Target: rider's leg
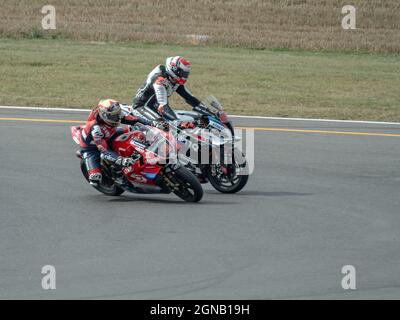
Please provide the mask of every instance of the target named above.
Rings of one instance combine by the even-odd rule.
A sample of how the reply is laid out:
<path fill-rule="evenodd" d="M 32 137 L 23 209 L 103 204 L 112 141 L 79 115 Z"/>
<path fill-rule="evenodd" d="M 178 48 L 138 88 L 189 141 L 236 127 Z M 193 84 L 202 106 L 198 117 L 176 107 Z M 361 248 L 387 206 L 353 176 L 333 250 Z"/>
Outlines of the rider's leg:
<path fill-rule="evenodd" d="M 92 150 L 94 151 L 83 151 L 83 157 L 88 172 L 88 176 L 90 184 L 96 186 L 101 182 L 102 178 L 101 168 L 100 161 L 100 152 L 96 150 Z"/>

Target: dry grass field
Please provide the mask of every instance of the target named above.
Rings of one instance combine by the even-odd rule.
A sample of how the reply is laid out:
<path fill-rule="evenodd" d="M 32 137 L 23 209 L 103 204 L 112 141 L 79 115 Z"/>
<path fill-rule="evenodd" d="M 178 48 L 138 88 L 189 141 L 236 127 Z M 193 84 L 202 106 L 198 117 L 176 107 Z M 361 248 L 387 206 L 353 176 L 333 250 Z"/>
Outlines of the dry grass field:
<path fill-rule="evenodd" d="M 1 0 L 0 19 L 0 36 L 22 38 L 62 38 L 86 40 L 123 42 L 128 41 L 138 41 L 155 43 L 184 44 L 201 42 L 186 35 L 206 35 L 205 44 L 212 44 L 258 48 L 280 48 L 312 50 L 326 50 L 382 52 L 400 52 L 400 0 L 215 0 L 176 0 L 172 1 L 160 0 L 53 0 L 49 1 L 37 0 Z M 57 31 L 47 32 L 41 30 L 41 20 L 43 16 L 40 11 L 44 4 L 53 4 L 57 10 Z M 341 7 L 352 3 L 357 9 L 357 30 L 342 30 L 341 25 Z"/>

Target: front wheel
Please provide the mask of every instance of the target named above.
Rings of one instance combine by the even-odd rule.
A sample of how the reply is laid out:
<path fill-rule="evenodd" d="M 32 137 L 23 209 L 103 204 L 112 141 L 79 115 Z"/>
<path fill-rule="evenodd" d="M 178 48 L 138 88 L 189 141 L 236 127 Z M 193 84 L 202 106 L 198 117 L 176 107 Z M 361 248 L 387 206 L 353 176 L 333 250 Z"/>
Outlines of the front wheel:
<path fill-rule="evenodd" d="M 240 191 L 245 187 L 247 183 L 249 178 L 248 172 L 248 165 L 246 160 L 244 154 L 238 152 L 238 150 L 235 150 L 235 173 L 232 175 L 227 174 L 227 167 L 223 165 L 219 164 L 213 165 L 208 165 L 206 173 L 207 177 L 213 187 L 218 191 L 222 193 L 236 193 Z"/>
<path fill-rule="evenodd" d="M 187 202 L 198 202 L 202 199 L 203 195 L 203 189 L 201 185 L 197 179 L 190 171 L 183 167 L 181 167 L 174 172 L 172 177 L 170 179 L 179 186 L 173 191 L 178 197 Z"/>
<path fill-rule="evenodd" d="M 101 182 L 98 186 L 93 186 L 95 189 L 104 194 L 108 196 L 119 196 L 124 193 L 124 190 L 116 186 L 112 180 L 103 174 L 103 178 Z M 82 173 L 87 181 L 89 182 L 89 177 L 86 166 L 84 161 L 82 159 L 81 164 L 81 169 Z"/>

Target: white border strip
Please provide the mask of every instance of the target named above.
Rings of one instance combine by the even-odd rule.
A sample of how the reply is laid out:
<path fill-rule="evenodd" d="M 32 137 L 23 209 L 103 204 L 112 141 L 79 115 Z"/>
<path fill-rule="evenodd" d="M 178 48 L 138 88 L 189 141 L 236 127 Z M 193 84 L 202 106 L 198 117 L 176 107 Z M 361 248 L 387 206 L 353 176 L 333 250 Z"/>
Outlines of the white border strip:
<path fill-rule="evenodd" d="M 304 118 L 294 118 L 276 117 L 272 117 L 252 116 L 230 115 L 228 116 L 234 118 L 255 119 L 277 120 L 299 121 L 304 121 L 323 122 L 327 122 L 346 123 L 367 124 L 372 124 L 393 125 L 400 125 L 400 123 L 398 122 L 388 122 L 372 121 L 350 120 L 344 120 L 326 119 Z"/>
<path fill-rule="evenodd" d="M 348 123 L 365 124 L 396 125 L 400 125 L 400 122 L 389 122 L 369 121 L 347 120 L 321 119 L 299 118 L 272 117 L 256 116 L 231 115 L 230 115 L 230 117 L 235 118 L 251 119 L 272 120 L 295 121 L 308 121 L 315 122 Z M 0 106 L 0 109 L 21 110 L 46 111 L 53 111 L 76 112 L 86 112 L 84 113 L 91 111 L 88 109 L 66 108 L 37 107 L 32 107 L 10 106 Z"/>

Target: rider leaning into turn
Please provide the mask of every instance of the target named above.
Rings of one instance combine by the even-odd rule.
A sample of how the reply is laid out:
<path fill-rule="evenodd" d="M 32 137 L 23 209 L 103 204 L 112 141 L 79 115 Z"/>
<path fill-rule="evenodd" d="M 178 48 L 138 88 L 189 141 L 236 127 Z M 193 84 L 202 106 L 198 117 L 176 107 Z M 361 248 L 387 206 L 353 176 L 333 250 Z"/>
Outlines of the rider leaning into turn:
<path fill-rule="evenodd" d="M 206 107 L 202 106 L 201 102 L 190 93 L 185 86 L 191 70 L 191 65 L 185 58 L 177 56 L 178 57 L 173 57 L 167 58 L 165 66 L 161 65 L 157 66 L 148 76 L 146 80 L 133 99 L 133 108 L 138 108 L 147 106 L 158 112 L 165 120 L 175 120 L 178 118 L 169 105 L 168 99 L 175 91 L 196 111 L 202 114 L 208 114 Z"/>
<path fill-rule="evenodd" d="M 129 131 L 130 127 L 118 127 L 120 124 L 135 125 L 139 123 L 149 125 L 153 124 L 144 118 L 137 118 L 131 115 L 123 116 L 120 104 L 116 101 L 111 99 L 107 99 L 99 102 L 98 106 L 91 112 L 87 120 L 86 124 L 81 133 L 80 145 L 81 147 L 81 153 L 85 162 L 88 173 L 89 181 L 92 185 L 98 185 L 102 178 L 100 162 L 100 159 L 108 160 L 118 166 L 125 167 L 129 167 L 136 162 L 131 158 L 123 158 L 116 153 L 110 150 L 109 144 L 118 136 Z"/>

